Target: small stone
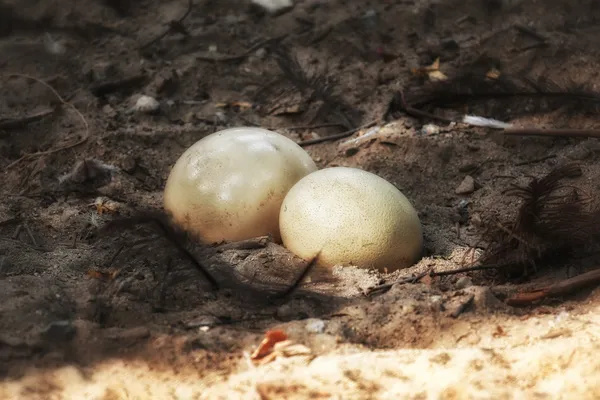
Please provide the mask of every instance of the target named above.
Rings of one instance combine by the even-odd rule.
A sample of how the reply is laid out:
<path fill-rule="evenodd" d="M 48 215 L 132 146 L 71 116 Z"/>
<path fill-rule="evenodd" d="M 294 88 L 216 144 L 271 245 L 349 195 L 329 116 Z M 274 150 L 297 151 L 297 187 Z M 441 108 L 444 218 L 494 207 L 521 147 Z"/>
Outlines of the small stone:
<path fill-rule="evenodd" d="M 63 55 L 67 52 L 67 48 L 64 42 L 59 40 L 54 40 L 47 34 L 44 39 L 44 46 L 48 53 L 52 54 L 53 55 Z"/>
<path fill-rule="evenodd" d="M 205 315 L 194 319 L 185 323 L 185 327 L 191 329 L 196 328 L 211 327 L 217 325 L 221 322 L 218 318 L 210 315 Z"/>
<path fill-rule="evenodd" d="M 433 312 L 434 311 L 442 311 L 444 307 L 443 306 L 443 300 L 442 296 L 438 295 L 434 295 L 430 297 L 430 306 Z"/>
<path fill-rule="evenodd" d="M 59 321 L 55 321 L 49 324 L 47 328 L 42 332 L 42 337 L 47 340 L 55 342 L 66 342 L 72 340 L 77 332 L 76 328 L 71 321 L 67 320 L 63 320 Z"/>
<path fill-rule="evenodd" d="M 421 129 L 420 133 L 423 135 L 435 135 L 440 133 L 440 129 L 439 126 L 432 124 L 425 124 Z"/>
<path fill-rule="evenodd" d="M 276 316 L 281 320 L 290 320 L 294 313 L 290 305 L 285 304 L 285 305 L 280 306 L 276 311 Z"/>
<path fill-rule="evenodd" d="M 467 277 L 462 277 L 458 279 L 455 285 L 455 286 L 457 290 L 461 290 L 471 286 L 473 285 L 471 278 Z"/>
<path fill-rule="evenodd" d="M 325 329 L 326 325 L 324 320 L 319 319 L 311 319 L 307 321 L 306 326 L 306 330 L 311 333 L 323 333 Z"/>
<path fill-rule="evenodd" d="M 104 114 L 110 117 L 112 117 L 116 116 L 117 113 L 116 112 L 109 104 L 105 104 L 107 105 L 103 106 L 102 110 Z"/>
<path fill-rule="evenodd" d="M 290 0 L 252 0 L 253 5 L 261 7 L 268 12 L 272 14 L 279 13 L 287 9 L 290 9 L 295 4 Z"/>
<path fill-rule="evenodd" d="M 416 308 L 415 304 L 406 304 L 402 306 L 402 313 L 405 314 L 412 314 L 416 311 L 417 307 Z"/>
<path fill-rule="evenodd" d="M 480 312 L 485 313 L 492 311 L 501 310 L 505 310 L 509 307 L 502 301 L 497 298 L 493 293 L 489 287 L 475 286 L 471 286 L 465 289 L 465 294 L 472 294 L 474 297 L 473 303 L 476 310 Z"/>
<path fill-rule="evenodd" d="M 467 175 L 456 189 L 455 192 L 457 194 L 469 194 L 474 192 L 475 190 L 475 183 L 474 178 L 469 175 Z"/>
<path fill-rule="evenodd" d="M 215 114 L 216 118 L 221 122 L 225 122 L 227 119 L 227 118 L 224 112 L 220 111 L 217 111 Z"/>
<path fill-rule="evenodd" d="M 146 114 L 152 114 L 157 112 L 160 108 L 160 104 L 157 100 L 149 96 L 143 95 L 138 98 L 134 107 L 134 111 Z"/>
<path fill-rule="evenodd" d="M 260 48 L 255 52 L 255 56 L 260 59 L 264 59 L 266 57 L 267 53 L 266 49 L 264 48 Z"/>

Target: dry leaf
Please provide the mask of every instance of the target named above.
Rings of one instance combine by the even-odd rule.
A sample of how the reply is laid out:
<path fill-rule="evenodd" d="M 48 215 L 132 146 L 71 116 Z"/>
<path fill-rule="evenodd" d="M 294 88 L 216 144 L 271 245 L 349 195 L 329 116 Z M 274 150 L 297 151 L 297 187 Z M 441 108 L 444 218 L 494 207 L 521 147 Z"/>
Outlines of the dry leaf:
<path fill-rule="evenodd" d="M 297 104 L 283 105 L 279 104 L 274 106 L 269 109 L 267 113 L 274 116 L 280 116 L 296 114 L 300 114 L 306 111 L 306 107 L 305 104 L 301 104 Z"/>
<path fill-rule="evenodd" d="M 254 360 L 260 359 L 266 356 L 272 352 L 274 347 L 276 343 L 281 342 L 287 340 L 288 336 L 284 331 L 280 330 L 270 330 L 266 332 L 265 337 L 258 347 L 251 356 L 251 359 Z"/>
<path fill-rule="evenodd" d="M 435 82 L 444 81 L 448 79 L 448 78 L 443 72 L 439 71 L 431 71 L 433 72 L 429 72 L 428 75 L 430 81 Z"/>
<path fill-rule="evenodd" d="M 507 336 L 507 335 L 503 328 L 499 325 L 497 325 L 495 331 L 492 335 L 494 337 L 500 337 Z"/>
<path fill-rule="evenodd" d="M 99 197 L 90 205 L 95 207 L 98 214 L 101 215 L 105 212 L 110 213 L 117 213 L 119 209 L 120 204 L 105 197 Z"/>
<path fill-rule="evenodd" d="M 494 80 L 499 78 L 501 74 L 499 70 L 495 68 L 491 68 L 486 74 L 486 78 L 490 79 L 494 79 Z"/>
<path fill-rule="evenodd" d="M 412 73 L 417 76 L 427 76 L 430 80 L 435 82 L 438 81 L 444 81 L 448 79 L 448 78 L 444 73 L 440 71 L 440 58 L 438 57 L 431 65 L 423 67 L 417 68 L 412 68 Z"/>
<path fill-rule="evenodd" d="M 272 352 L 259 359 L 254 359 L 254 363 L 257 365 L 263 365 L 273 361 L 278 358 L 300 357 L 304 357 L 305 359 L 312 360 L 314 357 L 312 353 L 311 349 L 301 344 L 297 344 L 290 340 L 284 340 L 275 343 L 272 349 Z"/>
<path fill-rule="evenodd" d="M 114 269 L 112 268 L 105 271 L 102 271 L 93 269 L 89 269 L 87 272 L 87 276 L 94 279 L 98 279 L 107 281 L 114 280 L 118 275 L 120 271 L 121 270 Z"/>

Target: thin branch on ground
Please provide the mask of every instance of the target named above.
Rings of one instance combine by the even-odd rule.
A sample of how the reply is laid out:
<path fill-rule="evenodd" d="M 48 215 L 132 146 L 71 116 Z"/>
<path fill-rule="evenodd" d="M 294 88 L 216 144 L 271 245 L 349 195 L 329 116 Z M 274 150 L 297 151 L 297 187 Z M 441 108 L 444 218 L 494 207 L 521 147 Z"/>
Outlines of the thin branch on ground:
<path fill-rule="evenodd" d="M 600 268 L 577 276 L 546 287 L 531 291 L 519 293 L 512 297 L 506 300 L 507 304 L 514 306 L 521 306 L 530 305 L 535 302 L 548 297 L 557 297 L 571 294 L 580 289 L 600 284 Z"/>
<path fill-rule="evenodd" d="M 417 275 L 418 276 L 403 277 L 391 282 L 379 285 L 367 289 L 365 295 L 370 296 L 387 292 L 393 286 L 398 284 L 415 283 L 417 282 L 426 276 L 433 277 L 446 276 L 475 271 L 495 269 L 506 267 L 503 265 L 477 265 L 479 266 L 474 266 L 457 269 L 436 272 L 432 270 L 427 271 Z"/>
<path fill-rule="evenodd" d="M 285 127 L 277 128 L 270 128 L 273 130 L 279 129 L 294 130 L 316 129 L 321 128 L 329 127 L 344 126 L 344 124 L 340 123 L 321 123 L 323 124 L 307 125 L 302 125 Z"/>
<path fill-rule="evenodd" d="M 600 138 L 600 130 L 596 129 L 573 129 L 569 128 L 557 129 L 549 129 L 529 127 L 525 127 L 521 128 L 509 128 L 501 129 L 500 131 L 509 136 L 536 136 L 559 137 L 577 137 Z M 397 99 L 399 102 L 400 109 L 410 116 L 417 118 L 421 118 L 434 120 L 446 123 L 459 122 L 417 109 L 407 104 L 404 95 L 403 91 L 400 91 Z"/>
<path fill-rule="evenodd" d="M 9 169 L 17 165 L 23 161 L 51 154 L 76 147 L 86 142 L 89 137 L 89 126 L 87 121 L 81 112 L 77 108 L 67 101 L 50 85 L 42 80 L 29 75 L 16 73 L 5 76 L 10 79 L 16 77 L 30 79 L 44 86 L 50 90 L 60 102 L 63 105 L 73 110 L 80 118 L 85 128 L 85 132 L 82 138 L 72 143 L 54 148 L 49 150 L 26 154 L 7 166 L 6 168 Z"/>
<path fill-rule="evenodd" d="M 265 47 L 277 42 L 284 40 L 289 34 L 285 34 L 276 37 L 263 40 L 252 46 L 247 50 L 238 55 L 233 55 L 229 56 L 225 55 L 213 55 L 209 53 L 201 54 L 195 56 L 196 60 L 202 61 L 217 62 L 236 62 L 241 61 L 247 58 L 247 57 L 261 48 Z"/>
<path fill-rule="evenodd" d="M 142 50 L 158 42 L 172 32 L 176 32 L 181 33 L 185 35 L 189 35 L 182 23 L 190 14 L 192 10 L 193 6 L 193 0 L 188 0 L 188 7 L 186 11 L 183 16 L 176 20 L 171 20 L 168 24 L 168 28 L 161 34 L 138 48 L 138 50 Z"/>
<path fill-rule="evenodd" d="M 523 166 L 543 162 L 549 159 L 553 159 L 557 157 L 557 155 L 556 154 L 552 154 L 546 156 L 537 158 L 530 160 L 517 163 L 515 163 L 515 166 Z"/>
<path fill-rule="evenodd" d="M 364 295 L 368 296 L 372 296 L 378 294 L 382 294 L 386 292 L 392 288 L 392 286 L 399 284 L 413 283 L 413 284 L 417 282 L 432 272 L 428 270 L 415 276 L 404 277 L 389 283 L 379 285 L 369 288 L 365 290 Z"/>
<path fill-rule="evenodd" d="M 532 29 L 524 25 L 520 24 L 515 24 L 514 27 L 516 30 L 522 33 L 530 36 L 545 44 L 547 44 L 548 40 L 548 38 L 544 36 Z"/>
<path fill-rule="evenodd" d="M 379 120 L 374 120 L 367 123 L 356 128 L 352 129 L 336 134 L 314 139 L 311 139 L 299 142 L 297 143 L 301 146 L 307 146 L 321 143 L 329 141 L 333 141 L 348 137 L 360 130 L 368 128 L 376 124 Z"/>

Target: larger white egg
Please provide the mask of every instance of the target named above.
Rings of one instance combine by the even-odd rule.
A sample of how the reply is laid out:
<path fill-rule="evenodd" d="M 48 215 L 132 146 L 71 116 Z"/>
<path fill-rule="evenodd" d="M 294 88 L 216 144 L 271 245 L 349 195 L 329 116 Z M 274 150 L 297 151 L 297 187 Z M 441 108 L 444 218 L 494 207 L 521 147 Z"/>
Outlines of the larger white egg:
<path fill-rule="evenodd" d="M 241 240 L 270 234 L 279 241 L 279 213 L 281 204 L 289 189 L 302 178 L 317 169 L 310 155 L 292 140 L 280 134 L 262 128 L 244 127 L 223 130 L 203 138 L 186 150 L 176 162 L 167 181 L 164 193 L 164 207 L 171 215 L 175 223 L 202 241 L 209 243 Z"/>
<path fill-rule="evenodd" d="M 343 167 L 321 169 L 306 176 L 290 189 L 282 204 L 280 215 L 280 230 L 284 246 L 303 259 L 310 259 L 319 253 L 319 264 L 327 267 L 348 264 L 390 272 L 413 265 L 420 258 L 423 242 L 422 228 L 417 212 L 406 197 L 391 183 L 374 174 L 360 169 Z"/>

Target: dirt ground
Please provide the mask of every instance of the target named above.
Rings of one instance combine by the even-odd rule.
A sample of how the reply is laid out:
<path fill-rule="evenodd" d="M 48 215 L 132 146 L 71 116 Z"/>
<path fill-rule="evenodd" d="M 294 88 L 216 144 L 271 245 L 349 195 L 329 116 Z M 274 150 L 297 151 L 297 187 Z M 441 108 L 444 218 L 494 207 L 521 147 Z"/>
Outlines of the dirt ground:
<path fill-rule="evenodd" d="M 4 399 L 507 399 L 591 399 L 600 397 L 599 329 L 600 291 L 591 287 L 566 297 L 552 297 L 525 307 L 510 307 L 504 300 L 513 293 L 561 281 L 594 268 L 594 256 L 571 256 L 523 280 L 496 280 L 483 273 L 457 274 L 394 285 L 386 292 L 365 295 L 372 287 L 430 270 L 445 271 L 467 266 L 470 248 L 482 245 L 477 224 L 488 215 L 504 216 L 515 212 L 515 202 L 503 193 L 513 184 L 523 184 L 565 162 L 578 161 L 584 174 L 572 181 L 593 195 L 598 189 L 600 147 L 596 139 L 504 136 L 498 131 L 418 119 L 402 113 L 383 120 L 393 95 L 401 88 L 421 86 L 411 69 L 429 66 L 440 56 L 441 71 L 449 75 L 483 59 L 503 73 L 528 73 L 567 85 L 583 84 L 596 91 L 600 9 L 595 1 L 552 0 L 295 1 L 294 8 L 270 15 L 247 1 L 194 0 L 190 12 L 186 1 L 6 0 L 0 3 L 0 172 L 0 397 Z M 175 247 L 146 226 L 99 235 L 98 228 L 117 215 L 131 215 L 138 209 L 162 209 L 162 190 L 171 167 L 185 149 L 208 134 L 232 126 L 260 126 L 278 131 L 299 142 L 335 134 L 375 121 L 348 138 L 305 146 L 319 167 L 350 166 L 372 171 L 396 185 L 417 208 L 424 228 L 425 257 L 414 267 L 386 275 L 349 266 L 313 276 L 292 298 L 273 304 L 266 295 L 292 281 L 302 262 L 268 239 L 208 247 L 189 245 L 193 253 L 204 265 L 228 278 L 224 289 L 214 292 Z M 268 50 L 273 38 L 282 39 L 310 75 L 322 77 L 346 109 L 329 108 L 293 87 Z M 249 357 L 269 329 L 281 329 L 312 354 L 283 357 L 255 366 Z M 597 128 L 595 115 L 573 115 L 559 111 L 511 118 L 519 126 Z M 79 161 L 93 159 L 116 168 L 109 180 L 70 185 L 70 173 Z M 148 115 L 133 109 L 140 95 L 152 96 L 160 102 L 160 112 Z M 94 204 L 99 196 L 119 204 L 114 214 L 110 202 L 100 216 Z M 370 137 L 347 143 L 375 127 L 382 128 Z"/>

